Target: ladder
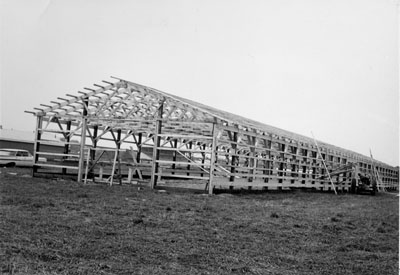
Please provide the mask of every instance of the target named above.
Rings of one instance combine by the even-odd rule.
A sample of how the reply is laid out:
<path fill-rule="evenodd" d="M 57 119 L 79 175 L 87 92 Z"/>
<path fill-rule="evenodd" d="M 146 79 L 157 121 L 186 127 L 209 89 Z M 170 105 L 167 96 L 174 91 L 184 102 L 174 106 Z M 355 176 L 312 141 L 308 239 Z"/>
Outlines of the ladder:
<path fill-rule="evenodd" d="M 386 190 L 385 186 L 380 177 L 379 173 L 376 168 L 374 164 L 374 160 L 371 149 L 370 149 L 371 165 L 372 163 L 373 174 L 376 180 L 377 186 L 378 191 L 382 191 L 385 192 Z"/>

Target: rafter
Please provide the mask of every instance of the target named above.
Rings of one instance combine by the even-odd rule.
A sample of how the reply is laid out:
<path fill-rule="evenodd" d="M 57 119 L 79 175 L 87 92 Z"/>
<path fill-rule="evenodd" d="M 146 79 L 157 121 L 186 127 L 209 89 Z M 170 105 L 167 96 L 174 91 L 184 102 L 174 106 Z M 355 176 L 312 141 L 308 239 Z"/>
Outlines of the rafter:
<path fill-rule="evenodd" d="M 146 86 L 115 77 L 114 82 L 104 81 L 100 84 L 94 84 L 92 88 L 84 88 L 85 92 L 79 91 L 77 95 L 68 94 L 64 97 L 58 97 L 56 101 L 50 101 L 50 104 L 41 104 L 40 108 L 34 108 L 35 116 L 50 116 L 69 119 L 80 118 L 87 112 L 89 121 L 94 117 L 101 119 L 113 118 L 154 120 L 157 115 L 158 101 L 165 99 L 162 118 L 169 121 L 190 122 L 217 122 L 226 127 L 233 127 L 238 129 L 238 133 L 247 132 L 258 135 L 269 136 L 273 139 L 277 139 L 284 143 L 313 144 L 311 138 L 293 133 L 230 113 L 226 112 Z M 322 151 L 326 154 L 338 156 L 342 158 L 352 158 L 356 160 L 365 160 L 369 158 L 360 154 L 322 142 L 318 141 Z M 182 132 L 202 134 L 204 130 L 193 125 L 187 128 L 178 127 Z M 113 121 L 109 126 L 131 127 L 131 123 Z M 246 147 L 249 143 L 239 138 L 240 146 Z M 108 126 L 107 122 L 98 120 L 99 125 Z M 220 138 L 230 140 L 226 133 Z M 150 129 L 148 125 L 143 125 L 143 129 Z M 84 105 L 84 100 L 88 100 L 88 106 Z"/>

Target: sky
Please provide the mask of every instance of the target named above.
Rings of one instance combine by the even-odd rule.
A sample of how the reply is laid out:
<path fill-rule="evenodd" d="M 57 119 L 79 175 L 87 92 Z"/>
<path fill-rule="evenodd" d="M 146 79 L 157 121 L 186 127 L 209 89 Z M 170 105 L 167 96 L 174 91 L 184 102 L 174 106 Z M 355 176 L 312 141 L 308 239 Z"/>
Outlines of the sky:
<path fill-rule="evenodd" d="M 68 93 L 75 95 L 78 91 L 114 76 L 145 85 L 293 132 L 311 137 L 311 132 L 319 140 L 369 156 L 370 149 L 376 159 L 392 165 L 399 165 L 399 1 L 395 0 L 145 0 L 85 0 L 0 0 L 1 25 L 0 42 L 0 124 L 5 129 L 35 130 L 35 116 L 23 112 L 48 103 Z"/>

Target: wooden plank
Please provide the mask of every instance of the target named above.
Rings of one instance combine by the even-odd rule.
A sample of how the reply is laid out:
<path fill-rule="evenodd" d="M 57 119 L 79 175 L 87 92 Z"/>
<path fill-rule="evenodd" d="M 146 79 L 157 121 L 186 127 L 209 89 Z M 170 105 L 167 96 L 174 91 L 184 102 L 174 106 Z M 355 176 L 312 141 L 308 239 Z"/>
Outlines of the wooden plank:
<path fill-rule="evenodd" d="M 165 178 L 166 177 L 180 178 L 189 179 L 199 179 L 206 180 L 210 178 L 208 176 L 206 177 L 190 175 L 191 176 L 185 175 L 176 174 L 168 173 L 156 173 L 157 176 L 161 176 Z"/>
<path fill-rule="evenodd" d="M 235 132 L 233 132 L 233 136 L 230 137 L 231 141 L 232 141 L 231 146 L 232 151 L 233 149 L 232 155 L 229 156 L 231 156 L 231 160 L 230 173 L 235 173 L 235 171 L 237 164 L 236 162 L 238 162 L 238 157 L 234 155 L 233 154 L 237 152 L 237 144 L 238 138 L 238 134 L 235 130 Z M 235 177 L 235 176 L 231 175 L 229 180 L 232 182 L 234 181 Z"/>
<path fill-rule="evenodd" d="M 121 139 L 122 131 L 121 129 L 117 129 L 117 138 L 116 142 L 117 148 L 118 168 L 118 177 L 120 186 L 122 184 L 121 167 L 121 159 L 120 155 L 121 145 Z"/>
<path fill-rule="evenodd" d="M 88 172 L 89 166 L 90 154 L 91 156 L 90 152 L 90 148 L 88 148 L 86 163 L 85 175 L 84 180 L 84 184 L 88 183 L 87 182 Z"/>
<path fill-rule="evenodd" d="M 163 151 L 177 151 L 184 152 L 201 153 L 211 153 L 211 151 L 209 150 L 204 150 L 181 148 L 166 147 L 157 147 L 157 149 L 159 149 Z"/>
<path fill-rule="evenodd" d="M 174 151 L 173 152 L 172 160 L 174 163 L 172 164 L 172 168 L 174 169 L 176 168 L 176 164 L 175 163 L 177 159 L 177 153 L 178 141 L 176 138 L 172 144 L 172 140 L 171 142 L 171 146 L 172 146 Z M 174 173 L 173 171 L 172 173 Z"/>
<path fill-rule="evenodd" d="M 114 185 L 113 184 L 113 181 L 114 177 L 116 164 L 118 155 L 117 149 L 115 152 L 114 159 L 113 163 L 112 170 L 110 178 L 110 186 Z"/>
<path fill-rule="evenodd" d="M 200 174 L 209 173 L 209 171 L 206 172 L 199 167 L 195 167 L 192 169 L 188 170 L 183 166 L 180 168 L 174 169 L 170 167 L 167 167 L 163 166 L 163 172 L 168 173 L 172 173 L 172 174 L 176 173 L 178 174 L 180 173 L 187 174 L 188 171 L 190 171 L 190 173 Z M 208 176 L 207 177 L 208 179 Z"/>
<path fill-rule="evenodd" d="M 187 166 L 188 164 L 188 162 L 177 161 L 167 160 L 162 160 L 158 159 L 160 160 L 156 160 L 156 163 L 163 164 L 169 164 L 174 165 L 172 164 L 178 165 L 182 165 L 182 167 Z M 211 166 L 211 164 L 207 164 L 207 163 L 204 164 L 198 163 L 192 165 L 196 165 L 200 167 L 203 166 Z"/>
<path fill-rule="evenodd" d="M 213 190 L 214 186 L 213 185 L 214 171 L 216 155 L 214 152 L 216 152 L 216 150 L 218 139 L 218 129 L 216 124 L 214 122 L 213 127 L 213 134 L 212 147 L 211 151 L 212 151 L 210 163 L 209 181 L 208 186 L 208 192 L 209 194 L 213 194 Z"/>
<path fill-rule="evenodd" d="M 163 102 L 165 101 L 161 101 L 158 110 L 158 119 L 156 120 L 155 127 L 156 127 L 154 135 L 154 146 L 152 160 L 152 166 L 151 175 L 150 186 L 153 190 L 156 185 L 157 183 L 158 164 L 159 158 L 159 152 L 158 148 L 160 145 L 160 138 L 159 136 L 162 132 L 162 122 L 163 106 Z"/>
<path fill-rule="evenodd" d="M 141 180 L 143 180 L 141 168 L 144 166 L 140 166 L 140 165 L 137 161 L 137 156 L 135 156 L 135 152 L 133 148 L 134 147 L 130 147 L 130 151 L 133 161 L 133 166 L 132 164 L 133 169 L 131 168 L 129 168 L 129 172 L 131 173 L 132 171 L 136 173 Z"/>
<path fill-rule="evenodd" d="M 34 165 L 32 171 L 32 176 L 34 176 L 37 171 L 37 167 L 35 165 L 38 161 L 39 156 L 38 155 L 37 153 L 40 149 L 40 143 L 37 141 L 40 141 L 41 137 L 41 133 L 38 129 L 42 128 L 43 121 L 43 117 L 41 116 L 37 116 L 36 130 L 35 132 L 34 151 Z"/>
<path fill-rule="evenodd" d="M 181 138 L 190 139 L 199 139 L 203 140 L 204 139 L 208 140 L 212 140 L 213 137 L 208 136 L 194 135 L 188 135 L 170 134 L 165 133 L 163 134 L 158 135 L 161 137 Z"/>
<path fill-rule="evenodd" d="M 81 156 L 78 154 L 68 154 L 60 153 L 44 152 L 37 152 L 38 155 L 43 155 L 54 156 L 71 157 L 79 158 Z"/>
<path fill-rule="evenodd" d="M 70 137 L 71 139 L 70 135 L 66 135 L 65 140 L 66 141 L 64 145 L 63 153 L 65 154 L 69 154 L 70 148 L 69 144 L 70 142 Z M 71 130 L 72 122 L 70 121 L 69 120 L 66 124 L 66 130 L 69 131 Z M 64 176 L 67 172 L 67 170 L 65 169 L 64 170 L 63 168 L 62 173 Z M 58 122 L 60 122 L 59 119 Z"/>
<path fill-rule="evenodd" d="M 82 181 L 84 165 L 84 150 L 86 139 L 86 132 L 87 122 L 86 118 L 87 114 L 86 108 L 83 113 L 82 122 L 82 129 L 81 133 L 80 150 L 79 166 L 78 175 L 78 182 L 80 182 Z M 88 100 L 87 97 L 84 101 L 84 103 L 87 107 L 88 102 L 86 101 Z"/>
<path fill-rule="evenodd" d="M 73 166 L 61 165 L 45 164 L 39 163 L 41 164 L 36 164 L 33 166 L 35 166 L 39 168 L 43 167 L 56 168 L 62 168 L 78 170 L 79 168 L 80 167 Z"/>
<path fill-rule="evenodd" d="M 79 143 L 73 142 L 57 141 L 50 140 L 46 140 L 40 139 L 42 140 L 38 140 L 37 142 L 44 145 L 50 145 L 64 147 L 64 145 L 79 145 Z"/>
<path fill-rule="evenodd" d="M 41 132 L 44 133 L 42 132 L 54 133 L 63 134 L 71 132 L 74 132 L 74 130 L 64 130 L 48 129 L 39 129 L 37 130 Z"/>

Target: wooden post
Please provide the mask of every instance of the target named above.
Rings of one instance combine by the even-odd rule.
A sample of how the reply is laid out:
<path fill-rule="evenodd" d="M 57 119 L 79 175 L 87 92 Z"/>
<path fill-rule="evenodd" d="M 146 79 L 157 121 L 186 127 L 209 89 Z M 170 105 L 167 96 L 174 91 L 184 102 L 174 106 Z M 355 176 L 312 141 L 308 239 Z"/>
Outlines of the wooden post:
<path fill-rule="evenodd" d="M 159 158 L 160 134 L 161 134 L 162 124 L 163 103 L 163 100 L 160 104 L 158 111 L 158 117 L 156 120 L 155 130 L 154 137 L 154 144 L 153 149 L 152 166 L 151 177 L 150 186 L 153 190 L 157 184 L 157 179 L 160 177 L 157 177 L 158 170 L 159 166 L 158 162 Z"/>
<path fill-rule="evenodd" d="M 204 167 L 206 156 L 205 149 L 206 151 L 206 144 L 204 144 L 201 146 L 199 147 L 205 152 L 202 152 L 202 159 L 201 163 L 202 163 L 201 169 L 203 172 L 205 168 Z M 200 174 L 202 178 L 204 175 L 203 173 Z"/>
<path fill-rule="evenodd" d="M 132 179 L 132 174 L 133 170 L 130 166 L 128 169 L 128 183 L 131 183 Z"/>
<path fill-rule="evenodd" d="M 175 150 L 173 152 L 173 157 L 172 162 L 173 160 L 172 169 L 172 174 L 175 174 L 176 165 L 175 163 L 177 159 L 177 153 L 178 139 L 175 139 L 173 145 L 173 146 Z"/>
<path fill-rule="evenodd" d="M 121 142 L 121 137 L 122 131 L 123 130 L 119 129 L 117 131 L 117 142 L 116 140 L 117 149 L 118 167 L 118 175 L 119 183 L 121 186 L 122 182 L 121 165 L 121 158 L 120 154 Z"/>
<path fill-rule="evenodd" d="M 103 178 L 103 175 L 104 169 L 102 165 L 101 165 L 99 169 L 99 176 L 100 182 Z"/>
<path fill-rule="evenodd" d="M 90 159 L 89 156 L 87 157 L 88 161 L 88 166 L 90 162 L 91 163 L 95 162 L 97 149 L 96 151 L 97 146 L 98 126 L 99 125 L 95 125 L 93 128 L 92 141 L 92 148 L 95 150 L 88 150 L 88 151 L 90 154 Z M 94 166 L 92 166 L 91 170 L 85 173 L 85 183 L 86 183 L 88 175 L 86 174 L 91 173 L 92 179 L 94 183 L 95 181 L 95 177 Z M 89 132 L 89 129 L 88 130 Z M 92 171 L 94 172 L 91 172 Z"/>
<path fill-rule="evenodd" d="M 94 149 L 97 148 L 97 141 L 98 129 L 98 125 L 95 125 L 93 128 L 93 139 L 92 144 L 93 142 L 93 147 Z M 92 150 L 91 153 L 91 160 L 94 161 L 96 156 L 96 150 Z"/>
<path fill-rule="evenodd" d="M 111 175 L 110 180 L 110 186 L 114 185 L 113 184 L 113 180 L 115 172 L 115 168 L 117 160 L 118 152 L 118 150 L 115 151 L 115 152 L 113 164 Z"/>
<path fill-rule="evenodd" d="M 187 175 L 188 176 L 190 176 L 190 171 L 191 167 L 190 163 L 192 162 L 192 152 L 189 152 L 189 159 L 191 160 L 188 160 L 187 170 L 188 170 Z M 192 150 L 193 146 L 193 142 L 191 140 L 188 145 L 189 145 L 189 148 L 188 149 Z"/>
<path fill-rule="evenodd" d="M 87 157 L 86 164 L 85 173 L 84 184 L 88 183 L 87 182 L 88 173 L 88 169 L 90 164 L 90 148 L 88 148 Z"/>
<path fill-rule="evenodd" d="M 270 166 L 271 160 L 270 162 L 271 156 L 271 142 L 265 138 L 263 139 L 264 143 L 264 147 L 268 149 L 266 151 L 265 149 L 264 164 L 264 169 L 263 174 L 268 175 L 270 175 Z M 268 177 L 264 177 L 264 182 L 267 183 L 269 179 Z"/>
<path fill-rule="evenodd" d="M 256 155 L 255 151 L 256 141 L 256 137 L 248 135 L 248 141 L 250 144 L 250 149 L 249 170 L 249 174 L 251 174 L 252 175 L 248 178 L 248 182 L 253 182 L 254 178 L 255 180 L 255 175 L 257 163 L 257 160 L 255 159 Z"/>
<path fill-rule="evenodd" d="M 70 133 L 72 121 L 67 121 L 66 128 L 67 132 L 66 133 L 67 136 L 65 140 L 66 142 L 65 146 L 64 144 L 64 149 L 63 153 L 67 155 L 68 153 L 69 155 L 70 141 Z M 65 175 L 67 171 L 67 169 L 66 168 L 62 168 L 62 174 Z M 66 158 L 65 156 L 64 158 Z"/>
<path fill-rule="evenodd" d="M 82 131 L 81 135 L 80 148 L 78 173 L 78 182 L 81 182 L 82 180 L 83 173 L 84 169 L 84 150 L 86 138 L 86 132 L 87 122 L 86 118 L 82 118 L 82 126 L 81 131 Z"/>
<path fill-rule="evenodd" d="M 84 159 L 84 149 L 86 140 L 87 120 L 88 98 L 85 98 L 83 101 L 84 105 L 85 105 L 83 110 L 82 121 L 81 135 L 80 148 L 79 162 L 78 173 L 78 182 L 80 182 L 82 181 L 84 165 L 85 160 Z"/>
<path fill-rule="evenodd" d="M 42 126 L 43 122 L 43 116 L 37 116 L 36 130 L 35 135 L 34 150 L 33 155 L 34 153 L 34 160 L 32 172 L 32 176 L 34 176 L 37 171 L 37 167 L 36 164 L 38 161 L 39 155 L 36 153 L 40 151 L 40 147 L 41 131 Z"/>
<path fill-rule="evenodd" d="M 137 163 L 140 163 L 141 156 L 142 146 L 142 133 L 140 133 L 138 134 L 137 147 L 138 151 L 137 153 L 137 157 L 136 159 Z"/>
<path fill-rule="evenodd" d="M 233 174 L 236 172 L 235 165 L 236 167 L 236 161 L 238 157 L 236 156 L 237 152 L 237 148 L 238 134 L 239 133 L 235 132 L 233 134 L 232 152 L 231 160 L 231 164 L 230 173 Z M 230 182 L 233 182 L 235 178 L 234 174 L 233 176 L 232 174 L 229 179 Z"/>
<path fill-rule="evenodd" d="M 217 139 L 218 131 L 216 124 L 217 123 L 214 123 L 212 133 L 213 133 L 212 146 L 211 150 L 210 169 L 209 177 L 208 192 L 209 194 L 213 194 L 213 188 L 214 170 L 216 158 Z"/>

